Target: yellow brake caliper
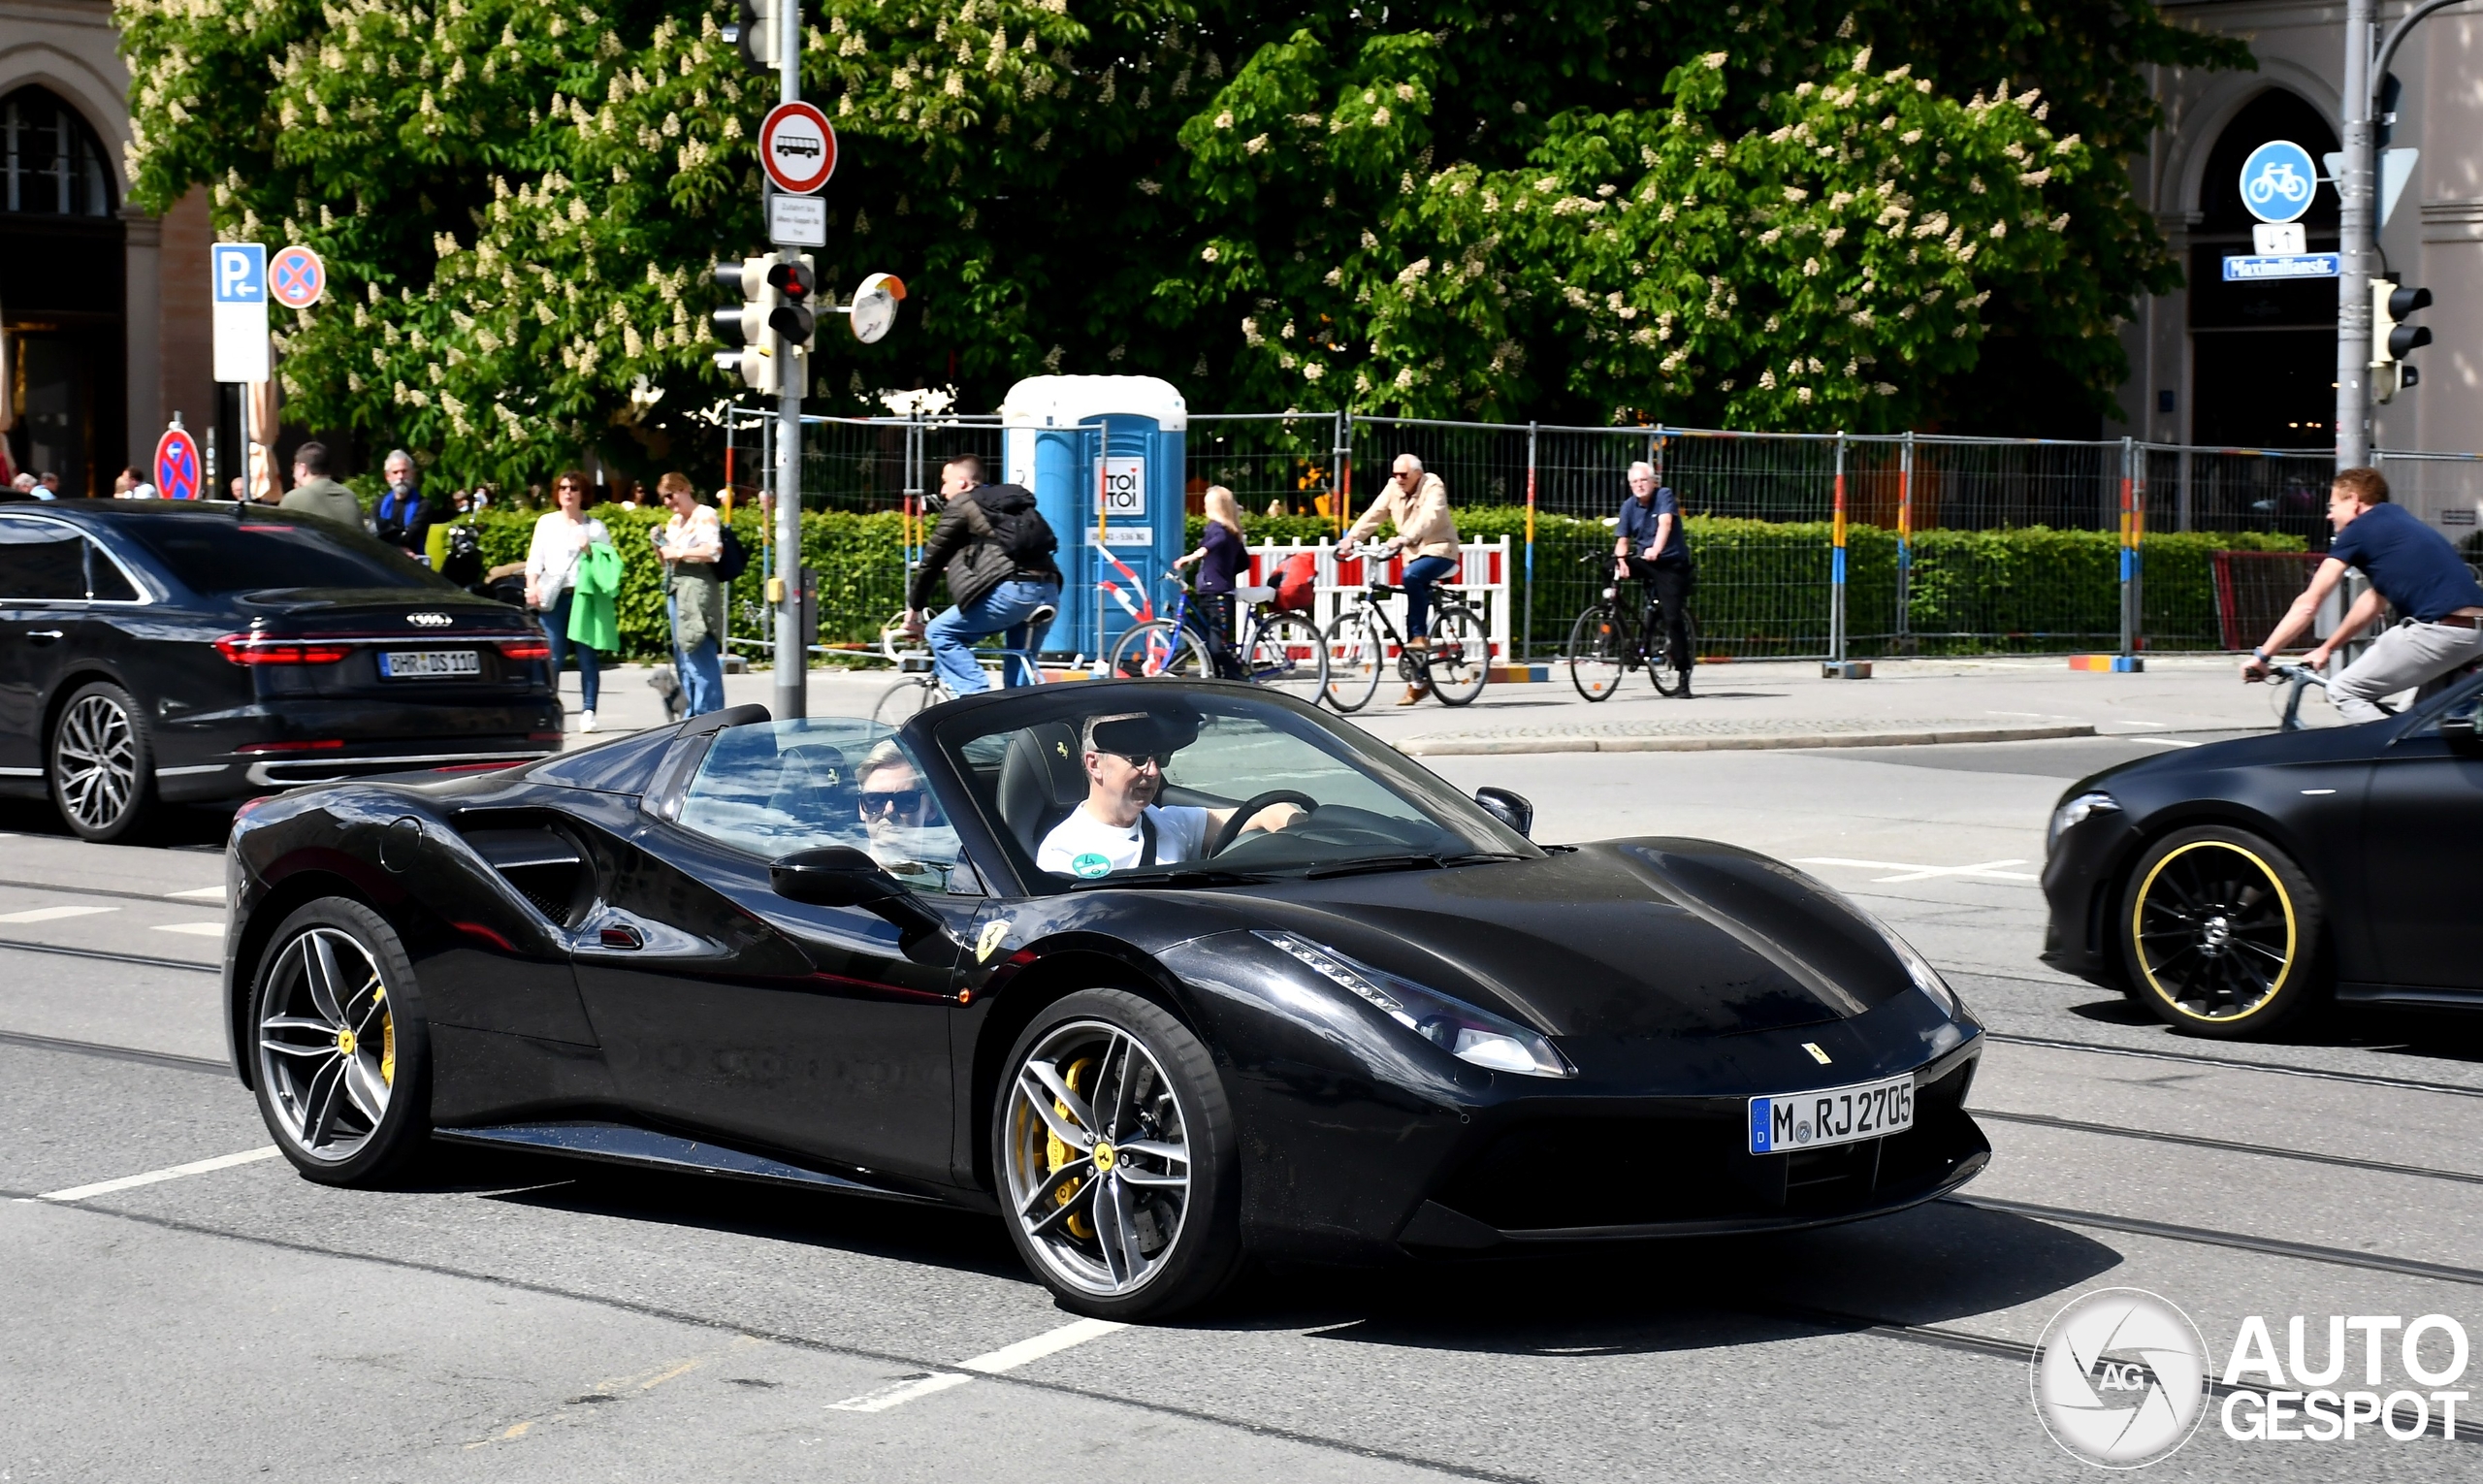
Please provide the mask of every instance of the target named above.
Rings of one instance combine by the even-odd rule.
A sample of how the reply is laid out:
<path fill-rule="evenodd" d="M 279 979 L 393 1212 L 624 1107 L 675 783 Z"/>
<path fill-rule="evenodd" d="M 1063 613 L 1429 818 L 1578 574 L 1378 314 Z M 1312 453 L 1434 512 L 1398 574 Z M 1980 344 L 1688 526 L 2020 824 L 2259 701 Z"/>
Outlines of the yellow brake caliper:
<path fill-rule="evenodd" d="M 1073 1161 L 1078 1152 L 1048 1129 L 1046 1143 L 1048 1173 L 1054 1173 Z M 1084 1058 L 1071 1064 L 1062 1076 L 1071 1091 L 1082 1094 L 1086 1091 L 1081 1083 L 1093 1066 L 1092 1058 Z M 1083 1184 L 1083 1178 L 1075 1178 L 1061 1185 L 1054 1196 L 1055 1206 L 1068 1206 L 1075 1198 Z M 1072 1235 L 1081 1240 L 1091 1239 L 1095 1233 L 1082 1214 L 1072 1214 L 1064 1223 Z M 1055 1099 L 1055 1114 L 1065 1119 L 1073 1116 L 1065 1104 Z"/>
<path fill-rule="evenodd" d="M 385 990 L 383 986 L 374 989 L 374 1000 L 378 1001 L 382 1016 L 383 1046 L 381 1072 L 384 1083 L 392 1087 L 396 1053 L 393 1018 L 385 1004 Z"/>

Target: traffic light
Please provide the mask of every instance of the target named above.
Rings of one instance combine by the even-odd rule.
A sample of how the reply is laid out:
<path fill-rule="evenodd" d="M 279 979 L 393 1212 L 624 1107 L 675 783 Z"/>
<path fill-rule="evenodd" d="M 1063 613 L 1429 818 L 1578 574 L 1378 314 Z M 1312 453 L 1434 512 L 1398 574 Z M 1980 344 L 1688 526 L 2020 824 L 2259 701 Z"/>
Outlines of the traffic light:
<path fill-rule="evenodd" d="M 2414 350 L 2434 340 L 2430 327 L 2401 323 L 2404 318 L 2433 305 L 2432 291 L 2424 287 L 2404 287 L 2385 278 L 2373 277 L 2370 282 L 2372 298 L 2372 376 L 2374 401 L 2384 403 L 2392 400 L 2398 391 L 2419 384 L 2419 370 L 2403 361 Z"/>
<path fill-rule="evenodd" d="M 775 7 L 770 0 L 736 0 L 737 20 L 722 28 L 726 40 L 735 46 L 746 64 L 758 71 L 769 72 L 776 71 L 781 60 L 778 48 Z"/>
<path fill-rule="evenodd" d="M 814 259 L 805 252 L 794 263 L 774 262 L 766 269 L 766 279 L 781 301 L 767 315 L 767 323 L 788 341 L 806 350 L 812 345 L 816 327 L 816 311 L 810 305 L 817 291 L 817 276 Z"/>
<path fill-rule="evenodd" d="M 768 256 L 715 262 L 711 271 L 716 283 L 742 296 L 741 305 L 716 309 L 711 317 L 716 338 L 726 345 L 742 347 L 715 354 L 718 367 L 739 377 L 749 389 L 764 394 L 777 393 L 782 387 L 781 359 L 771 341 L 770 320 L 783 303 L 778 288 L 770 280 L 770 269 L 780 266 Z"/>

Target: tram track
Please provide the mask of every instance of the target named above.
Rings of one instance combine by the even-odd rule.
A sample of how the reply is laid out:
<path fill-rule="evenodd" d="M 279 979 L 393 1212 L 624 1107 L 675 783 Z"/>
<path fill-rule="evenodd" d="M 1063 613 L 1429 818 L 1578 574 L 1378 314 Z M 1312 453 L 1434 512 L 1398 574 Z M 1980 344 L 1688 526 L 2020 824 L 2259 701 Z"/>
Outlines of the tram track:
<path fill-rule="evenodd" d="M 2141 1218 L 1989 1197 L 1958 1194 L 1940 1198 L 1942 1204 L 2078 1227 L 2111 1231 L 2273 1256 L 2474 1286 L 2483 1286 L 2483 1269 L 2465 1267 Z"/>
<path fill-rule="evenodd" d="M 2395 1176 L 2483 1185 L 2483 1174 L 2440 1170 L 2207 1137 L 2112 1125 L 2048 1115 L 1976 1108 L 1969 1111 L 1976 1118 L 2264 1157 L 2271 1157 Z"/>
<path fill-rule="evenodd" d="M 221 963 L 125 952 L 69 945 L 12 939 L 0 939 L 0 950 L 5 950 L 128 964 L 135 966 L 216 974 L 223 972 Z"/>
<path fill-rule="evenodd" d="M 2483 1099 L 2483 1085 L 2425 1081 L 2227 1056 L 1985 1030 L 1985 1039 L 1992 1043 L 2210 1067 L 2220 1070 L 2254 1072 L 2390 1089 Z"/>
<path fill-rule="evenodd" d="M 209 899 L 184 892 L 151 892 L 87 886 L 76 886 L 57 883 L 0 878 L 0 888 L 53 892 L 178 905 L 196 905 L 203 908 L 209 905 Z M 219 899 L 213 904 L 219 909 L 225 904 Z"/>

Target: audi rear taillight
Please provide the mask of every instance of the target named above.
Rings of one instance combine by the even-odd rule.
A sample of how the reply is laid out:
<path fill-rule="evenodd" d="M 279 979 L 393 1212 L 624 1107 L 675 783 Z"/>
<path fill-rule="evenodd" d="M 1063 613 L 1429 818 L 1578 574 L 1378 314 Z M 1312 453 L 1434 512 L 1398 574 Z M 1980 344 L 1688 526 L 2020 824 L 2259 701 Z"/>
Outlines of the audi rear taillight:
<path fill-rule="evenodd" d="M 350 644 L 327 641 L 272 638 L 244 633 L 233 633 L 217 639 L 214 645 L 227 661 L 240 665 L 295 664 L 326 664 L 341 661 L 353 651 Z"/>
<path fill-rule="evenodd" d="M 548 661 L 552 655 L 548 640 L 539 637 L 505 638 L 496 641 L 500 653 L 506 660 L 518 661 Z"/>

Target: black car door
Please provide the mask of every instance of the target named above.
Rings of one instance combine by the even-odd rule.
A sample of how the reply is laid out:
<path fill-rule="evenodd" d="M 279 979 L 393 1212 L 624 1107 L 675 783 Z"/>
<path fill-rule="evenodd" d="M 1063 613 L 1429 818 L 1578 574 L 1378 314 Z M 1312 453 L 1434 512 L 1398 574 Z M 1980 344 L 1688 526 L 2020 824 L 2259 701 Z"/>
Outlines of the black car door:
<path fill-rule="evenodd" d="M 716 734 L 675 796 L 650 795 L 650 807 L 577 936 L 577 980 L 621 1096 L 636 1110 L 661 1120 L 876 1173 L 944 1183 L 950 1177 L 953 1108 L 949 1028 L 961 984 L 961 952 L 982 896 L 948 890 L 955 840 L 931 826 L 894 855 L 859 824 L 853 774 L 874 748 L 892 749 L 884 729 L 859 721 L 822 720 L 727 727 Z M 906 941 L 896 926 L 863 910 L 804 905 L 775 895 L 768 863 L 796 850 L 838 844 L 873 849 L 887 864 L 905 854 L 936 857 L 906 879 L 951 929 Z M 913 766 L 900 758 L 884 775 Z"/>
<path fill-rule="evenodd" d="M 2372 765 L 2363 831 L 2371 925 L 2381 982 L 2423 988 L 2483 990 L 2483 909 L 2478 908 L 2473 842 L 2483 838 L 2483 745 L 2473 730 L 2483 702 L 2483 681 L 2468 680 L 2440 719 L 2419 726 L 2382 751 Z"/>
<path fill-rule="evenodd" d="M 14 513 L 0 516 L 0 778 L 36 781 L 43 777 L 46 739 L 41 735 L 45 705 L 61 672 L 87 599 L 85 541 L 81 533 L 63 521 Z"/>

